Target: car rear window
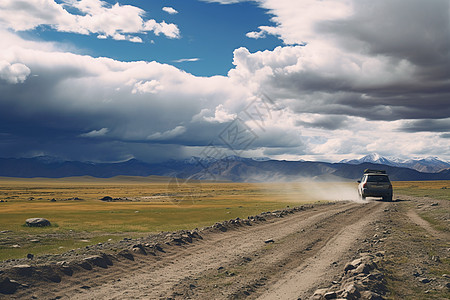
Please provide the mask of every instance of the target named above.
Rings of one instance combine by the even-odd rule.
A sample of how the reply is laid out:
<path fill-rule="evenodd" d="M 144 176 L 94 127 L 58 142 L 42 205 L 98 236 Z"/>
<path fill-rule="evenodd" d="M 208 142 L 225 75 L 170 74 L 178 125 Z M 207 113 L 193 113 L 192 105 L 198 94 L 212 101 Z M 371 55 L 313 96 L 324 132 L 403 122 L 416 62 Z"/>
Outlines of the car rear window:
<path fill-rule="evenodd" d="M 368 182 L 390 182 L 388 176 L 378 175 L 369 175 L 367 181 Z"/>

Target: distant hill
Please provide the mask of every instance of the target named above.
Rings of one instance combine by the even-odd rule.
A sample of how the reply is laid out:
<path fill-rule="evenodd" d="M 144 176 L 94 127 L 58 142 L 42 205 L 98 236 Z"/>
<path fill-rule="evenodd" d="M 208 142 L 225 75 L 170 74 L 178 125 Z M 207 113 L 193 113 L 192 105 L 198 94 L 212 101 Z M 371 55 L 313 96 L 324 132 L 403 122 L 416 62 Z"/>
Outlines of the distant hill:
<path fill-rule="evenodd" d="M 414 169 L 420 172 L 426 172 L 435 173 L 450 168 L 450 163 L 442 160 L 436 157 L 430 157 L 418 159 L 413 159 L 403 160 L 396 158 L 389 158 L 381 156 L 376 153 L 373 153 L 357 159 L 346 160 L 342 160 L 341 163 L 352 164 L 370 163 L 381 164 L 391 166 L 409 168 Z"/>
<path fill-rule="evenodd" d="M 409 168 L 378 164 L 367 162 L 357 164 L 351 163 L 336 163 L 297 161 L 282 161 L 266 159 L 253 159 L 234 156 L 219 160 L 208 158 L 204 159 L 193 157 L 186 160 L 172 160 L 162 163 L 148 163 L 133 159 L 124 162 L 114 163 L 102 163 L 67 161 L 45 158 L 0 158 L 0 176 L 30 178 L 35 177 L 58 178 L 74 176 L 91 176 L 101 178 L 108 178 L 121 175 L 126 176 L 149 176 L 153 175 L 204 180 L 225 180 L 239 182 L 297 181 L 302 180 L 315 180 L 319 181 L 334 180 L 357 180 L 366 168 L 383 169 L 388 172 L 392 180 L 403 181 L 428 180 L 450 180 L 450 168 L 433 173 L 421 172 Z"/>

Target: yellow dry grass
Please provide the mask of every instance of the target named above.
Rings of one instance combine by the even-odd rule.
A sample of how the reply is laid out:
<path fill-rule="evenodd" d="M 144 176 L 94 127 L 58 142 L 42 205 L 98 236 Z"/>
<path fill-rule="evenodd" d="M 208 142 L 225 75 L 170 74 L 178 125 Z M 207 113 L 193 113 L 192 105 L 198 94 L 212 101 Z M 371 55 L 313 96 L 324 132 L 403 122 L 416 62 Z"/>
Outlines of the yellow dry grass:
<path fill-rule="evenodd" d="M 144 178 L 123 176 L 107 179 L 101 179 L 84 176 L 58 179 L 46 179 L 42 178 L 26 179 L 0 178 L 0 205 L 0 231 L 9 231 L 0 235 L 0 259 L 22 257 L 28 251 L 35 254 L 53 252 L 61 252 L 85 244 L 75 239 L 84 234 L 89 237 L 90 243 L 102 242 L 110 238 L 120 238 L 124 236 L 136 236 L 151 232 L 169 231 L 207 226 L 217 222 L 238 217 L 243 218 L 263 212 L 312 202 L 332 200 L 349 200 L 356 196 L 356 183 L 266 183 L 262 184 L 244 183 L 187 181 L 154 176 Z M 448 198 L 448 191 L 441 187 L 449 186 L 449 182 L 396 182 L 394 186 L 395 191 L 415 193 L 426 191 Z M 54 226 L 46 228 L 32 228 L 24 226 L 25 220 L 33 217 L 42 217 L 50 220 Z M 105 196 L 123 199 L 117 202 L 106 202 L 99 200 Z M 28 241 L 36 237 L 44 241 L 38 244 L 33 244 Z M 22 248 L 12 249 L 12 244 L 19 244 Z"/>

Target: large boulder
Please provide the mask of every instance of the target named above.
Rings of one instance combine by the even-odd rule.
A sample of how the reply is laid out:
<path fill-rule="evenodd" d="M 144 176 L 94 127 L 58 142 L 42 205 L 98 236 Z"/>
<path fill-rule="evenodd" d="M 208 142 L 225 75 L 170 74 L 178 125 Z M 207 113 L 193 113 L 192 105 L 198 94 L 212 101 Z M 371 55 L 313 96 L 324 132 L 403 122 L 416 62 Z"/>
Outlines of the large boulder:
<path fill-rule="evenodd" d="M 51 225 L 50 221 L 44 218 L 30 218 L 26 220 L 26 225 L 30 227 L 40 227 L 51 226 Z"/>

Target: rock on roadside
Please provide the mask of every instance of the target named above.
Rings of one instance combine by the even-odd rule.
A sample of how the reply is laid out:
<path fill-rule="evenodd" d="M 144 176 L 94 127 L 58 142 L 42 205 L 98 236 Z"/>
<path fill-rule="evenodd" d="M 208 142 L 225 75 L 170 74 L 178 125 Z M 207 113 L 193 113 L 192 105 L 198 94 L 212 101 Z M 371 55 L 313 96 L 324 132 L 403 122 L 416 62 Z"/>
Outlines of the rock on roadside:
<path fill-rule="evenodd" d="M 344 268 L 344 273 L 340 281 L 335 283 L 337 284 L 332 287 L 319 289 L 316 291 L 311 299 L 323 300 L 324 299 L 361 299 L 380 300 L 385 299 L 386 288 L 386 284 L 383 273 L 378 268 L 377 264 L 385 254 L 379 252 L 375 255 L 367 253 L 361 253 L 361 258 L 356 259 L 346 264 Z"/>

